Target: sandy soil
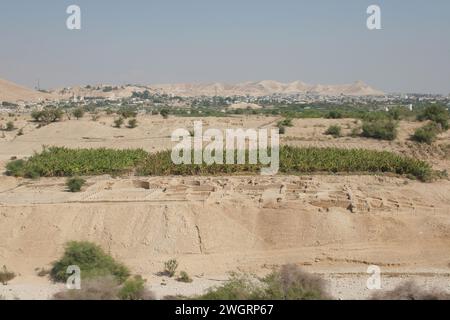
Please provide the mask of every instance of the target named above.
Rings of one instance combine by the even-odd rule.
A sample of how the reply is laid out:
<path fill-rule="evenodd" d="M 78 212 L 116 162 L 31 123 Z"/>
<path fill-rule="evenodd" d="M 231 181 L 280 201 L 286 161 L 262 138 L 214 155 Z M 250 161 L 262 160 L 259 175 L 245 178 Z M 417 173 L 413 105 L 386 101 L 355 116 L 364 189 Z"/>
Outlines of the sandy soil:
<path fill-rule="evenodd" d="M 431 183 L 423 183 L 399 177 L 375 176 L 341 176 L 317 175 L 264 177 L 258 176 L 211 177 L 89 177 L 87 185 L 81 193 L 72 194 L 65 191 L 65 179 L 51 178 L 34 181 L 0 176 L 0 265 L 5 265 L 19 275 L 7 286 L 0 286 L 0 296 L 10 299 L 46 299 L 62 288 L 36 276 L 35 268 L 47 268 L 62 254 L 64 243 L 70 240 L 87 240 L 95 242 L 148 280 L 148 286 L 160 297 L 177 294 L 196 295 L 226 279 L 228 272 L 237 270 L 261 274 L 267 273 L 274 267 L 287 263 L 296 263 L 311 272 L 320 274 L 328 280 L 330 293 L 338 299 L 363 299 L 371 295 L 365 285 L 368 265 L 381 266 L 384 289 L 412 278 L 425 287 L 449 289 L 450 257 L 450 181 L 442 180 Z M 170 134 L 175 127 L 191 129 L 193 118 L 171 118 L 167 120 L 154 116 L 139 117 L 140 126 L 134 130 L 112 128 L 113 117 L 104 116 L 96 123 L 87 118 L 56 123 L 39 129 L 25 119 L 19 119 L 16 126 L 24 128 L 24 136 L 7 133 L 0 140 L 0 168 L 13 156 L 23 157 L 41 149 L 42 145 L 81 147 L 143 148 L 151 152 L 170 148 Z M 401 122 L 399 141 L 388 142 L 346 137 L 334 139 L 322 134 L 330 124 L 338 123 L 349 131 L 358 124 L 349 119 L 337 120 L 294 120 L 294 127 L 288 129 L 282 142 L 297 145 L 352 147 L 389 150 L 428 160 L 438 169 L 450 169 L 449 160 L 442 146 L 449 142 L 448 134 L 441 136 L 436 146 L 424 148 L 408 141 L 408 136 L 418 124 Z M 204 119 L 205 127 L 269 127 L 277 123 L 278 117 L 255 117 Z M 164 262 L 175 257 L 180 263 L 180 270 L 186 270 L 194 279 L 193 284 L 183 284 L 157 276 Z"/>

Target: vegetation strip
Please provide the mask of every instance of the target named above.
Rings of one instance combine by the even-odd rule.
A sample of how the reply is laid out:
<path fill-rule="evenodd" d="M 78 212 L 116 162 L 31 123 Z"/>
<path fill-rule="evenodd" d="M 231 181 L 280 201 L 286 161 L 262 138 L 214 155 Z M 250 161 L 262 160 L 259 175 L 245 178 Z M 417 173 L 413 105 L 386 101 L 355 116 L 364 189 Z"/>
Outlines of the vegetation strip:
<path fill-rule="evenodd" d="M 251 174 L 258 174 L 263 165 L 259 164 L 239 164 L 229 165 L 225 164 L 201 165 L 192 164 L 182 165 L 174 165 L 171 159 L 171 151 L 164 151 L 150 154 L 141 149 L 129 150 L 97 149 L 71 149 L 56 147 L 50 147 L 26 160 L 16 160 L 7 164 L 7 174 L 18 177 L 36 178 L 41 177 L 66 177 L 107 174 L 115 175 L 134 172 L 143 176 L 192 175 Z M 359 149 L 315 148 L 314 147 L 306 148 L 283 146 L 280 149 L 280 172 L 287 174 L 318 173 L 390 173 L 403 175 L 424 181 L 430 180 L 433 175 L 432 167 L 426 162 L 385 151 L 379 151 Z"/>

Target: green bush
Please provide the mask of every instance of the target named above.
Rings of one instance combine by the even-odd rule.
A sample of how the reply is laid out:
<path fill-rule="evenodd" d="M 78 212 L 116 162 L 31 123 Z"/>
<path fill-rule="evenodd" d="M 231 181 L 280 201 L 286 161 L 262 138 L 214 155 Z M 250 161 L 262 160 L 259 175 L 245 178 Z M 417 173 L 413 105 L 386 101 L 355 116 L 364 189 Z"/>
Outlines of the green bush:
<path fill-rule="evenodd" d="M 192 278 L 189 276 L 187 272 L 183 271 L 181 271 L 179 277 L 178 276 L 177 281 L 186 283 L 190 283 L 193 282 Z"/>
<path fill-rule="evenodd" d="M 117 112 L 117 114 L 121 116 L 121 117 L 126 119 L 129 118 L 134 118 L 137 116 L 137 112 L 135 108 L 131 107 L 121 107 Z"/>
<path fill-rule="evenodd" d="M 416 130 L 412 137 L 412 140 L 422 143 L 432 144 L 437 138 L 437 136 L 441 131 L 440 125 L 433 122 L 432 122 Z"/>
<path fill-rule="evenodd" d="M 86 182 L 86 180 L 79 178 L 70 178 L 69 180 L 68 178 L 67 184 L 68 190 L 71 192 L 80 192 L 81 190 L 81 189 Z"/>
<path fill-rule="evenodd" d="M 78 119 L 83 118 L 85 112 L 83 108 L 76 108 L 73 112 L 73 116 L 77 118 Z"/>
<path fill-rule="evenodd" d="M 26 174 L 25 173 L 26 161 L 21 159 L 17 160 L 14 160 L 10 162 L 6 165 L 6 173 L 8 176 L 21 177 L 25 177 Z"/>
<path fill-rule="evenodd" d="M 122 286 L 118 294 L 119 299 L 124 300 L 149 300 L 154 299 L 152 293 L 147 290 L 145 286 L 146 281 L 140 276 L 136 276 L 127 280 Z"/>
<path fill-rule="evenodd" d="M 15 128 L 14 122 L 10 121 L 8 122 L 7 122 L 6 126 L 5 131 L 13 131 Z"/>
<path fill-rule="evenodd" d="M 6 266 L 3 266 L 2 270 L 0 270 L 0 283 L 4 284 L 2 285 L 7 285 L 9 281 L 10 281 L 15 278 L 16 274 L 8 270 Z"/>
<path fill-rule="evenodd" d="M 164 267 L 164 272 L 167 276 L 172 277 L 174 276 L 178 267 L 178 263 L 177 260 L 173 259 L 170 260 L 165 262 Z"/>
<path fill-rule="evenodd" d="M 389 140 L 391 141 L 396 139 L 397 135 L 397 129 L 398 125 L 396 122 L 389 120 L 375 120 L 373 121 L 364 121 L 362 127 L 362 136 L 370 138 L 378 139 L 383 140 Z"/>
<path fill-rule="evenodd" d="M 300 270 L 296 265 L 285 265 L 278 270 L 273 272 L 266 277 L 259 280 L 248 275 L 232 274 L 229 280 L 221 286 L 210 289 L 207 293 L 199 297 L 200 300 L 319 300 L 330 299 L 325 290 L 325 284 L 323 280 Z"/>
<path fill-rule="evenodd" d="M 210 289 L 204 294 L 196 298 L 202 300 L 262 300 L 264 297 L 264 291 L 259 283 L 252 277 L 248 275 L 244 274 L 240 274 L 232 273 L 229 278 L 222 286 L 218 286 Z"/>
<path fill-rule="evenodd" d="M 328 112 L 325 117 L 325 118 L 330 119 L 339 119 L 343 118 L 343 116 L 341 112 L 339 111 L 333 110 L 329 112 Z"/>
<path fill-rule="evenodd" d="M 67 244 L 62 258 L 54 263 L 50 274 L 54 281 L 65 282 L 69 276 L 66 272 L 68 267 L 74 265 L 78 266 L 81 271 L 81 277 L 84 279 L 107 276 L 112 275 L 119 283 L 123 283 L 129 277 L 130 273 L 127 267 L 116 261 L 109 255 L 104 252 L 98 245 L 88 242 L 83 241 L 81 242 L 72 241 Z"/>
<path fill-rule="evenodd" d="M 444 106 L 438 105 L 432 105 L 425 108 L 422 113 L 419 114 L 417 118 L 420 122 L 421 121 L 429 120 L 441 125 L 442 130 L 448 130 L 449 128 L 449 114 L 448 110 Z"/>
<path fill-rule="evenodd" d="M 281 127 L 293 127 L 292 119 L 291 118 L 287 118 L 283 120 L 279 122 L 278 122 L 277 126 L 280 128 Z"/>
<path fill-rule="evenodd" d="M 40 111 L 34 110 L 31 114 L 31 116 L 34 120 L 35 121 L 40 123 L 47 124 L 54 122 L 60 121 L 62 118 L 64 113 L 61 109 L 53 107 L 48 107 Z"/>
<path fill-rule="evenodd" d="M 128 122 L 128 128 L 132 129 L 137 127 L 137 119 L 133 118 L 132 120 L 131 118 Z"/>
<path fill-rule="evenodd" d="M 331 135 L 336 138 L 340 137 L 341 135 L 342 128 L 338 125 L 332 125 L 326 130 L 325 134 L 327 135 Z"/>
<path fill-rule="evenodd" d="M 123 125 L 124 121 L 125 120 L 121 117 L 119 118 L 114 120 L 114 126 L 115 128 L 119 128 Z"/>
<path fill-rule="evenodd" d="M 170 113 L 168 109 L 163 109 L 160 111 L 160 115 L 165 119 L 167 119 L 168 118 Z"/>

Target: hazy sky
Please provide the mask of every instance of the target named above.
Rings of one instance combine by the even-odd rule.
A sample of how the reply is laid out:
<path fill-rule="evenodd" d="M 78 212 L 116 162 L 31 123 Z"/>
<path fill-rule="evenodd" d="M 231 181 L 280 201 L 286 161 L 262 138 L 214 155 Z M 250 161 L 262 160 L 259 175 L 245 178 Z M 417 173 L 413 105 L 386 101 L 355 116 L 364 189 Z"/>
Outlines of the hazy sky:
<path fill-rule="evenodd" d="M 338 84 L 362 80 L 375 87 L 386 91 L 450 93 L 450 0 L 344 0 L 219 0 L 70 0 L 0 0 L 0 78 L 35 87 L 38 77 L 43 88 L 80 84 L 111 83 L 117 84 L 140 83 L 211 82 L 215 81 L 232 82 L 268 79 L 282 81 L 302 80 L 309 83 Z M 66 28 L 66 7 L 72 4 L 78 4 L 82 10 L 82 31 L 71 31 Z M 366 9 L 371 4 L 379 4 L 382 10 L 382 30 L 369 31 L 366 26 Z"/>

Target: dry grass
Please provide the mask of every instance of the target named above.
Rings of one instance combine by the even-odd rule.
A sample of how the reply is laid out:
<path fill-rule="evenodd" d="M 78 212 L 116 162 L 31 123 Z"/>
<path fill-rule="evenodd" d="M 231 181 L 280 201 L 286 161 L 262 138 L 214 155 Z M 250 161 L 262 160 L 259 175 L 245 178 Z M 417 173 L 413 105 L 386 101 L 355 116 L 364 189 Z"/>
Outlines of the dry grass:
<path fill-rule="evenodd" d="M 66 290 L 55 294 L 53 298 L 56 300 L 118 300 L 119 287 L 117 281 L 111 276 L 88 280 L 83 282 L 80 290 Z"/>
<path fill-rule="evenodd" d="M 450 300 L 450 294 L 439 290 L 435 289 L 428 291 L 420 287 L 415 283 L 411 281 L 400 285 L 391 291 L 383 292 L 372 295 L 372 300 Z"/>

